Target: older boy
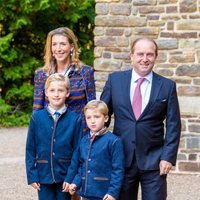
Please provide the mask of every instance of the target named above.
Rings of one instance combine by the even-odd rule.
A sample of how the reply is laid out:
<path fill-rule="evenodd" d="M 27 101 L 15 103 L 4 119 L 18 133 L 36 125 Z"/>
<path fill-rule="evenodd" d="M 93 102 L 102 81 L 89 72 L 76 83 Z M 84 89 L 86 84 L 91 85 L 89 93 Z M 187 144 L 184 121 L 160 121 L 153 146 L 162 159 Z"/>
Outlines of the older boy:
<path fill-rule="evenodd" d="M 93 100 L 88 102 L 84 109 L 84 112 L 87 124 L 90 130 L 87 135 L 85 135 L 81 141 L 80 148 L 80 158 L 79 173 L 77 174 L 69 188 L 69 191 L 72 195 L 78 189 L 79 195 L 83 197 L 84 200 L 114 200 L 118 197 L 120 190 L 123 178 L 124 170 L 124 161 L 123 148 L 121 140 L 116 136 L 106 129 L 104 125 L 108 120 L 108 110 L 107 106 L 103 101 L 97 100 Z"/>
<path fill-rule="evenodd" d="M 31 116 L 26 145 L 26 167 L 28 183 L 34 188 L 38 190 L 38 194 L 39 200 L 70 200 L 71 198 L 68 192 L 67 194 L 69 184 L 74 178 L 78 164 L 77 151 L 81 137 L 81 122 L 77 114 L 70 112 L 65 105 L 65 101 L 69 94 L 69 79 L 63 75 L 57 73 L 50 76 L 48 78 L 45 85 L 45 94 L 49 101 L 49 105 L 42 110 L 36 111 Z"/>

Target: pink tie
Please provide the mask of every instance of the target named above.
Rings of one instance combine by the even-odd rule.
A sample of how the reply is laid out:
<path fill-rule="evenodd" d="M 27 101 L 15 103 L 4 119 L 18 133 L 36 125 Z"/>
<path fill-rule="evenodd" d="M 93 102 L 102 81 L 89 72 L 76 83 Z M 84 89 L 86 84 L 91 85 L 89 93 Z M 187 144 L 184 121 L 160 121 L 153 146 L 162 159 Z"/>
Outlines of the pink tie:
<path fill-rule="evenodd" d="M 135 91 L 133 96 L 132 107 L 134 114 L 137 120 L 140 117 L 142 108 L 142 97 L 140 87 L 145 78 L 139 78 L 137 82 L 137 87 L 136 85 Z"/>

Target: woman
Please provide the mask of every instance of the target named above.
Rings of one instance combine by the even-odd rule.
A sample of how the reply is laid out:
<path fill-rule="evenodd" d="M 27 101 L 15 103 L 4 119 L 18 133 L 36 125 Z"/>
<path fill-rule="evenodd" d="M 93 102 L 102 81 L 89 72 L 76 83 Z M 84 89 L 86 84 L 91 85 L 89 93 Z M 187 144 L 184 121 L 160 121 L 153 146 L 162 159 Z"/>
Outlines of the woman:
<path fill-rule="evenodd" d="M 91 67 L 86 65 L 79 60 L 79 51 L 76 37 L 73 32 L 73 31 L 66 27 L 62 27 L 53 30 L 49 32 L 47 38 L 45 48 L 45 54 L 44 58 L 45 64 L 43 68 L 37 70 L 34 77 L 34 95 L 33 110 L 43 109 L 49 100 L 45 99 L 44 86 L 46 80 L 48 76 L 54 73 L 61 73 L 69 77 L 70 81 L 70 95 L 66 102 L 66 106 L 74 112 L 80 113 L 83 120 L 83 134 L 87 129 L 83 113 L 83 109 L 86 103 L 91 100 L 96 99 L 95 83 L 94 78 L 94 72 Z"/>

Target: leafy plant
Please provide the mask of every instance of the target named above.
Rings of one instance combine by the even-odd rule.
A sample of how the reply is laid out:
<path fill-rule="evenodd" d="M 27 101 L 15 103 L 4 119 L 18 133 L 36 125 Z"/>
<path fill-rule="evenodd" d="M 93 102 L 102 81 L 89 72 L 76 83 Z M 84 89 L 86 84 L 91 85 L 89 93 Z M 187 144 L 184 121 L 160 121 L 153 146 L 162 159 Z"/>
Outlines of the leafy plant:
<path fill-rule="evenodd" d="M 39 67 L 43 66 L 43 51 L 47 33 L 51 30 L 59 27 L 66 26 L 72 29 L 78 38 L 78 42 L 81 52 L 80 59 L 91 66 L 93 62 L 93 36 L 94 18 L 95 14 L 94 7 L 95 3 L 94 0 L 61 0 L 57 1 L 53 0 L 2 0 L 0 3 L 0 82 L 0 126 L 22 126 L 28 124 L 30 115 L 32 111 L 33 87 L 33 78 L 35 70 Z"/>

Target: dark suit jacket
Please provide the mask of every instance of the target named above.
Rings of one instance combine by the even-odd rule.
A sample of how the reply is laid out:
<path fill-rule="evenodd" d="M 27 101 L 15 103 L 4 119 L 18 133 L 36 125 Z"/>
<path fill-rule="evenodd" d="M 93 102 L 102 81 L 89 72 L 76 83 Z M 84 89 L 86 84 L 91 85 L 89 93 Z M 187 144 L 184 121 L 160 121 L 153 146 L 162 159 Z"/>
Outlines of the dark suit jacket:
<path fill-rule="evenodd" d="M 130 166 L 135 152 L 138 167 L 142 170 L 152 170 L 159 169 L 159 164 L 160 160 L 165 160 L 175 165 L 177 154 L 181 130 L 180 113 L 176 90 L 176 84 L 171 80 L 161 76 L 153 72 L 153 76 L 151 92 L 149 102 L 138 120 L 137 121 L 132 110 L 130 99 L 130 89 L 132 70 L 117 72 L 110 74 L 101 95 L 101 100 L 105 101 L 109 108 L 110 115 L 114 114 L 114 128 L 113 133 L 121 137 L 124 144 L 125 160 L 126 167 Z"/>

